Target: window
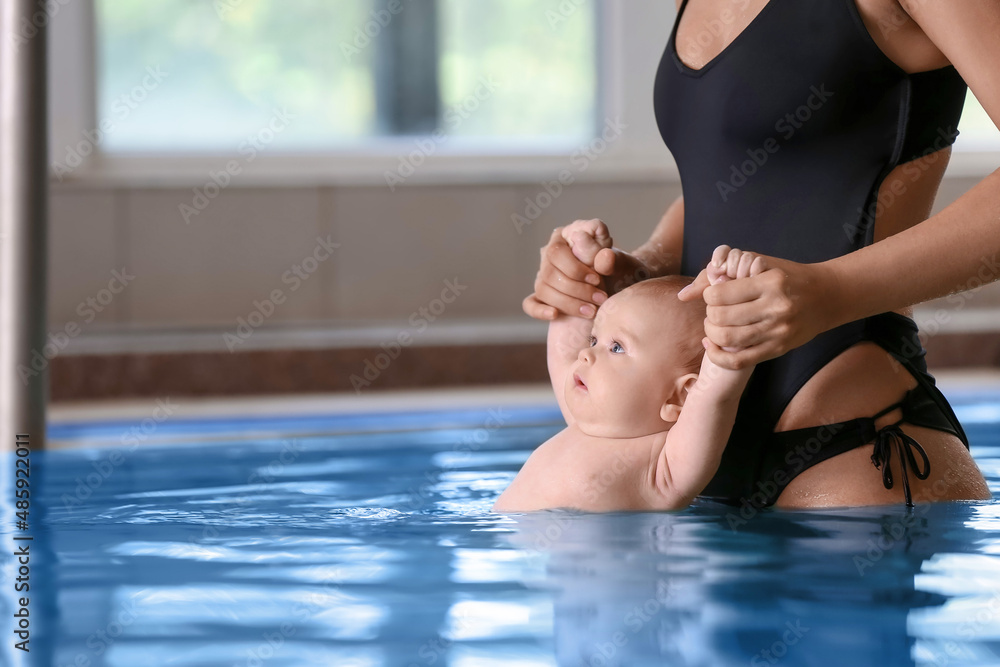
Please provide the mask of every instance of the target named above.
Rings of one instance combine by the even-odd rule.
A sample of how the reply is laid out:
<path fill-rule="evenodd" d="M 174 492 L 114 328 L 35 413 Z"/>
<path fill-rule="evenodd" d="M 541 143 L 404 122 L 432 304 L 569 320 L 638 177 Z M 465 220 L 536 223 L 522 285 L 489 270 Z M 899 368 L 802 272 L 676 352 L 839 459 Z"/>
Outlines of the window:
<path fill-rule="evenodd" d="M 197 185 L 237 153 L 249 135 L 268 141 L 264 158 L 247 165 L 247 179 L 260 183 L 385 184 L 434 129 L 449 138 L 407 183 L 541 182 L 574 165 L 571 157 L 612 126 L 623 128 L 586 167 L 586 180 L 675 179 L 679 176 L 656 128 L 652 105 L 653 79 L 675 17 L 675 3 L 653 0 L 100 0 L 55 3 L 50 49 L 51 174 L 57 179 Z M 1000 133 L 970 92 L 948 176 L 982 176 L 996 169 Z M 286 123 L 276 114 L 284 109 L 295 116 Z"/>
<path fill-rule="evenodd" d="M 275 152 L 325 151 L 371 147 L 395 138 L 440 132 L 456 146 L 575 145 L 593 136 L 598 125 L 597 25 L 593 0 L 175 0 L 97 0 L 97 119 L 110 127 L 100 147 L 104 153 L 234 152 L 255 136 L 260 147 Z"/>

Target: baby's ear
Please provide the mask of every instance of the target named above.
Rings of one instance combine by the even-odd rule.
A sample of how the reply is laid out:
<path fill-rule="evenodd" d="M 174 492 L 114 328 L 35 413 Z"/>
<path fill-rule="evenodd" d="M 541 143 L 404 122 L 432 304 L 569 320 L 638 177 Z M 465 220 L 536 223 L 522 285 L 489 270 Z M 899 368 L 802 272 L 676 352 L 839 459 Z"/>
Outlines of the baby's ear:
<path fill-rule="evenodd" d="M 670 402 L 666 402 L 661 406 L 660 417 L 664 422 L 671 423 L 676 422 L 680 415 L 681 410 L 681 406 Z"/>
<path fill-rule="evenodd" d="M 690 392 L 696 384 L 698 377 L 698 373 L 689 373 L 680 377 L 675 381 L 674 390 L 661 407 L 660 416 L 663 421 L 671 423 L 676 422 L 679 417 L 682 408 Z"/>

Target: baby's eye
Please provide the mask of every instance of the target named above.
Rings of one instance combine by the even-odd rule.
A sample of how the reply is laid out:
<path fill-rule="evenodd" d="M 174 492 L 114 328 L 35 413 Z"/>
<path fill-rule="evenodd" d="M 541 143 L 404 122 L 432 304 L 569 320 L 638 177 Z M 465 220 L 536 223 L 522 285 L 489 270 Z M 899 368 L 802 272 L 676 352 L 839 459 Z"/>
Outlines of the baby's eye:
<path fill-rule="evenodd" d="M 624 353 L 624 348 L 616 341 L 612 341 L 611 348 L 610 346 L 610 351 L 615 354 L 619 354 Z"/>
<path fill-rule="evenodd" d="M 591 335 L 588 338 L 588 343 L 590 347 L 592 347 L 596 344 L 597 340 L 595 336 Z"/>

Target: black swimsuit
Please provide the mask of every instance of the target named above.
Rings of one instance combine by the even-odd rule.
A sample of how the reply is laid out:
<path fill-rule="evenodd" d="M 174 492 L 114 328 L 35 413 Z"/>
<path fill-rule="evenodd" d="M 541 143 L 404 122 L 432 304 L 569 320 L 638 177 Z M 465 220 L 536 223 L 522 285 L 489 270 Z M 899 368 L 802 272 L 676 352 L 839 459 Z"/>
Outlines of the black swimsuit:
<path fill-rule="evenodd" d="M 680 171 L 685 212 L 681 274 L 694 276 L 707 264 L 715 247 L 721 244 L 804 263 L 822 262 L 872 244 L 879 184 L 896 166 L 944 148 L 955 141 L 967 86 L 953 66 L 909 75 L 885 56 L 869 34 L 853 0 L 771 0 L 727 48 L 697 71 L 685 66 L 675 51 L 677 27 L 688 0 L 683 0 L 655 78 L 654 107 L 659 130 Z M 873 417 L 775 434 L 773 429 L 788 403 L 809 378 L 847 348 L 863 340 L 874 341 L 894 356 L 919 382 L 901 401 L 904 421 L 954 433 L 969 447 L 964 431 L 928 370 L 914 320 L 890 311 L 836 327 L 776 359 L 757 365 L 745 390 L 720 469 L 702 495 L 734 503 L 772 504 L 794 475 L 827 458 L 876 440 L 873 463 L 882 468 L 887 489 L 893 484 L 888 461 L 893 449 L 919 479 L 926 477 L 928 466 L 923 450 L 894 424 L 876 432 Z M 911 502 L 905 467 L 902 475 L 907 504 Z"/>

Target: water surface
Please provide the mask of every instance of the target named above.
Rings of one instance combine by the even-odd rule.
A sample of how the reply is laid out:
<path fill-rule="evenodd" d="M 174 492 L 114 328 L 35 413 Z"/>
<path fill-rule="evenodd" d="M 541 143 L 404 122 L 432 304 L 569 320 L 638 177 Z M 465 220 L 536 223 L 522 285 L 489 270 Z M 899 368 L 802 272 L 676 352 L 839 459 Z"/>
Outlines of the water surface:
<path fill-rule="evenodd" d="M 32 641 L 34 664 L 139 666 L 290 665 L 424 666 L 557 665 L 998 665 L 1000 652 L 1000 505 L 996 501 L 798 512 L 764 511 L 743 521 L 732 507 L 702 502 L 680 512 L 591 514 L 556 511 L 504 516 L 488 511 L 533 448 L 562 428 L 556 408 L 491 410 L 370 416 L 165 422 L 138 447 L 115 445 L 130 424 L 54 425 L 55 436 L 80 438 L 86 448 L 33 454 Z M 954 402 L 996 498 L 1000 486 L 1000 397 L 968 394 Z M 15 565 L 5 552 L 3 618 L 11 617 Z M 4 634 L 6 665 L 19 657 Z M 4 520 L 2 540 L 10 546 L 13 523 Z"/>

